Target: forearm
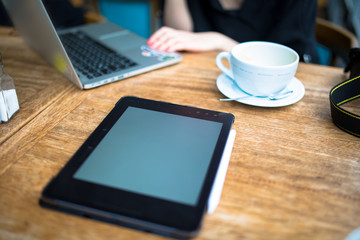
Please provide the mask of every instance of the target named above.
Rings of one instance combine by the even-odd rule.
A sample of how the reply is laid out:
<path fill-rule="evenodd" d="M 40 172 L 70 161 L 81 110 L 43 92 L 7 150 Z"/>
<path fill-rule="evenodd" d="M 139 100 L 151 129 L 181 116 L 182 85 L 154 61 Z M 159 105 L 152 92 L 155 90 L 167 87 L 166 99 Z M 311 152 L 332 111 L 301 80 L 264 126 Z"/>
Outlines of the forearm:
<path fill-rule="evenodd" d="M 198 33 L 201 34 L 206 34 L 207 36 L 207 38 L 211 45 L 214 50 L 226 51 L 230 52 L 233 47 L 238 44 L 238 42 L 234 40 L 223 34 L 216 32 L 209 32 L 205 33 Z"/>
<path fill-rule="evenodd" d="M 176 51 L 192 51 L 196 52 L 201 51 L 217 50 L 224 51 L 229 51 L 238 43 L 232 39 L 220 33 L 216 32 L 201 32 L 195 33 L 181 30 L 177 30 L 172 28 L 167 27 L 163 27 L 155 33 L 149 38 L 148 43 L 151 47 L 163 51 L 167 51 L 171 52 Z"/>
<path fill-rule="evenodd" d="M 164 7 L 164 25 L 175 29 L 187 31 L 191 32 L 193 29 L 193 24 L 190 12 L 189 12 L 186 0 L 165 0 Z"/>

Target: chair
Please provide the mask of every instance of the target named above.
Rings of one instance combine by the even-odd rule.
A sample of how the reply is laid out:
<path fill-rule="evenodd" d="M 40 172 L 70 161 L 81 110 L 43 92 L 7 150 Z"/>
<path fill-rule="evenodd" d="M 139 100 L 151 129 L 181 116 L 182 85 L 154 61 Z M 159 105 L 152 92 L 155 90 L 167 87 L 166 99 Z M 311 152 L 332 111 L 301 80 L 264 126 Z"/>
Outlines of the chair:
<path fill-rule="evenodd" d="M 351 48 L 359 47 L 359 42 L 354 34 L 350 32 L 350 31 L 331 22 L 321 18 L 316 18 L 316 28 L 315 32 L 316 38 L 318 43 L 328 49 L 330 53 L 330 58 L 329 65 L 334 66 L 339 66 L 339 62 L 342 61 L 346 65 L 348 62 L 348 55 Z"/>

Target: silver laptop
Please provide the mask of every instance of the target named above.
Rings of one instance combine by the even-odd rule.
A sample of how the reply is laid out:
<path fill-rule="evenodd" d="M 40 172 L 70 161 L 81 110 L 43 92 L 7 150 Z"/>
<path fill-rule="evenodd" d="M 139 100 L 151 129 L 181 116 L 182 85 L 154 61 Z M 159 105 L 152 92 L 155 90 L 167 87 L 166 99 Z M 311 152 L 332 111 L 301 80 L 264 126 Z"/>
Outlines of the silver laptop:
<path fill-rule="evenodd" d="M 41 0 L 2 0 L 16 28 L 25 40 L 26 44 L 36 51 L 58 70 L 66 76 L 71 81 L 81 89 L 89 89 L 156 69 L 177 63 L 182 60 L 182 56 L 177 53 L 169 53 L 157 51 L 148 46 L 145 39 L 119 26 L 109 22 L 86 25 L 70 28 L 64 30 L 56 31 L 51 21 Z"/>

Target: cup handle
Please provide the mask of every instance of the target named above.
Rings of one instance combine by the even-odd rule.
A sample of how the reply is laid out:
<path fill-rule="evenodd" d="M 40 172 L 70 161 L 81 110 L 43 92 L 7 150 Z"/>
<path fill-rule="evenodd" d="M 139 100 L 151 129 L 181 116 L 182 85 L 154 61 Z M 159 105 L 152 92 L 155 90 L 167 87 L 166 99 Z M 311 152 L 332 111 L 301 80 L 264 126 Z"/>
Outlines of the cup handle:
<path fill-rule="evenodd" d="M 230 65 L 230 58 L 231 54 L 228 52 L 222 52 L 218 54 L 216 58 L 216 64 L 220 70 L 224 73 L 229 77 L 233 79 L 234 79 L 233 74 L 230 68 L 225 67 L 222 62 L 222 59 L 225 58 L 226 58 Z"/>

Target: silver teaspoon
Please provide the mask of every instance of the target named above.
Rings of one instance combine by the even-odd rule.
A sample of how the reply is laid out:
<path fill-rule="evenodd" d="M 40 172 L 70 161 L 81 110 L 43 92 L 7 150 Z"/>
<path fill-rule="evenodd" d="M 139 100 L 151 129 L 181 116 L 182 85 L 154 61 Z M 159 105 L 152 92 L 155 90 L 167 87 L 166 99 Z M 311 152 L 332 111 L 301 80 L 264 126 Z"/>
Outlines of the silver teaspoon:
<path fill-rule="evenodd" d="M 249 95 L 240 97 L 232 98 L 218 99 L 221 101 L 236 101 L 244 99 L 251 97 L 262 98 L 266 98 L 273 101 L 282 99 L 287 97 L 294 92 L 292 90 L 281 94 L 276 95 L 262 96 Z"/>

